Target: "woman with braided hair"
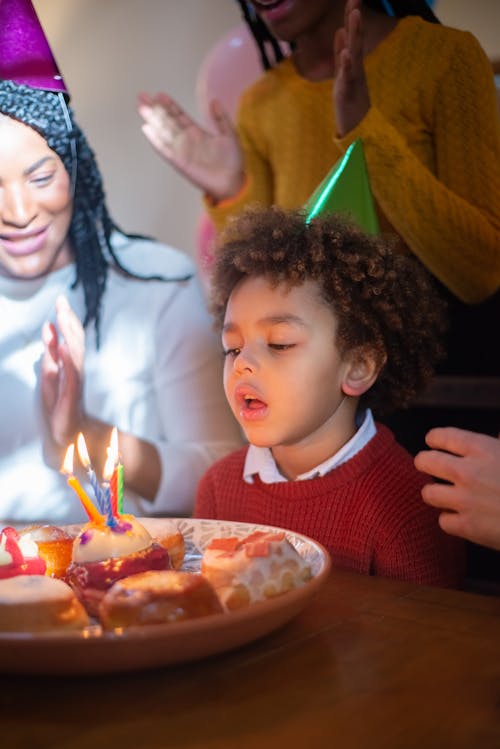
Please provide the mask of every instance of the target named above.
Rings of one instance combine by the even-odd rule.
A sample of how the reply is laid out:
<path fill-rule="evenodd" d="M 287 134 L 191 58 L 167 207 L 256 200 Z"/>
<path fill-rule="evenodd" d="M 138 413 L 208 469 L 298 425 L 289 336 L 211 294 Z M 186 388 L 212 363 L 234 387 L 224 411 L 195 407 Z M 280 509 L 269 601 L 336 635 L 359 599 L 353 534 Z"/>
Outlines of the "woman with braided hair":
<path fill-rule="evenodd" d="M 191 261 L 185 254 L 145 238 L 122 233 L 107 211 L 101 177 L 93 154 L 63 94 L 2 79 L 0 89 L 0 388 L 2 419 L 0 429 L 0 523 L 83 521 L 82 509 L 59 471 L 67 445 L 82 431 L 95 469 L 102 468 L 113 425 L 119 429 L 119 446 L 125 470 L 125 511 L 141 514 L 185 515 L 191 513 L 197 482 L 210 464 L 240 443 L 239 433 L 227 406 L 221 384 L 221 364 L 209 319 Z"/>
<path fill-rule="evenodd" d="M 500 367 L 498 347 L 491 346 L 489 329 L 500 313 L 500 124 L 491 64 L 472 34 L 443 26 L 423 0 L 242 0 L 245 17 L 258 41 L 266 71 L 241 97 L 235 130 L 217 102 L 212 103 L 216 134 L 205 132 L 168 96 L 140 97 L 139 111 L 144 121 L 143 132 L 160 155 L 204 191 L 206 208 L 218 230 L 247 204 L 296 208 L 304 204 L 334 165 L 357 139 L 362 141 L 381 231 L 397 235 L 401 253 L 412 253 L 434 275 L 449 306 L 450 328 L 447 343 L 448 359 L 440 368 L 441 381 L 426 396 L 425 406 L 396 417 L 392 424 L 402 442 L 413 452 L 424 446 L 423 436 L 429 427 L 444 424 L 496 434 L 500 427 Z M 290 43 L 291 55 L 279 61 L 280 48 L 271 39 Z M 488 377 L 488 385 L 477 384 L 477 377 Z"/>

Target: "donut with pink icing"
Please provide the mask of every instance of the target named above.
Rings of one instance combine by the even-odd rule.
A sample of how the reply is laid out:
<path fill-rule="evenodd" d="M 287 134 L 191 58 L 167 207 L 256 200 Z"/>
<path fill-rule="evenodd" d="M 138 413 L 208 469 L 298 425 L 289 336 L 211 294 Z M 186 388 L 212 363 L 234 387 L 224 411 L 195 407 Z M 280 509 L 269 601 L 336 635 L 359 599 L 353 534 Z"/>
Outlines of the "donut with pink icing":
<path fill-rule="evenodd" d="M 67 570 L 66 578 L 90 615 L 97 616 L 100 602 L 107 590 L 117 581 L 128 576 L 151 570 L 167 570 L 171 568 L 169 553 L 162 545 L 153 540 L 149 532 L 131 515 L 122 515 L 111 525 L 88 523 L 82 529 L 73 542 L 72 561 Z"/>
<path fill-rule="evenodd" d="M 213 586 L 225 608 L 231 610 L 242 608 L 253 602 L 265 600 L 284 593 L 303 584 L 311 578 L 311 568 L 287 539 L 284 532 L 274 531 L 256 531 L 244 538 L 229 537 L 212 539 L 204 551 L 201 563 L 201 571 Z"/>

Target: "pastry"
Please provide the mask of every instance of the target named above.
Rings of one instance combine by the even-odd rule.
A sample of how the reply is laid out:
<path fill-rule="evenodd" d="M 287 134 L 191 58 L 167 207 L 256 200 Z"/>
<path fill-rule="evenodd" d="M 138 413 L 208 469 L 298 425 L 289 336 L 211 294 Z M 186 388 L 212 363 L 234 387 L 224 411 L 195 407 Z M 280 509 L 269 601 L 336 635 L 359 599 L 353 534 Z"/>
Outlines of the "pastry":
<path fill-rule="evenodd" d="M 44 575 L 46 570 L 46 563 L 39 555 L 37 544 L 27 538 L 23 539 L 15 529 L 11 527 L 4 527 L 0 534 L 0 579 L 8 578 L 20 575 Z"/>
<path fill-rule="evenodd" d="M 159 572 L 150 571 L 130 576 L 115 583 L 108 591 L 101 601 L 99 608 L 99 619 L 105 629 L 169 623 L 205 616 L 216 613 L 222 613 L 223 609 L 215 592 L 207 579 L 200 574 L 171 570 Z"/>
<path fill-rule="evenodd" d="M 179 530 L 174 520 L 170 518 L 162 518 L 146 517 L 140 519 L 141 524 L 144 526 L 154 540 L 166 548 L 169 553 L 172 569 L 180 569 L 185 556 L 185 544 L 183 535 Z"/>
<path fill-rule="evenodd" d="M 67 584 L 60 580 L 42 575 L 21 575 L 7 579 L 0 580 L 0 632 L 31 632 L 36 633 L 54 630 L 81 630 L 89 623 L 87 614 L 73 591 Z"/>
<path fill-rule="evenodd" d="M 26 528 L 20 531 L 20 539 L 29 539 L 35 542 L 38 549 L 38 554 L 46 563 L 46 574 L 58 578 L 64 578 L 67 568 L 72 560 L 73 537 L 64 529 L 53 525 L 35 525 Z"/>
<path fill-rule="evenodd" d="M 168 551 L 161 545 L 153 540 L 143 525 L 130 515 L 123 515 L 111 525 L 86 523 L 73 542 L 72 561 L 67 570 L 66 581 L 73 587 L 89 614 L 97 616 L 99 603 L 105 592 L 118 580 L 133 574 L 150 570 L 165 570 L 171 567 Z"/>
<path fill-rule="evenodd" d="M 253 602 L 267 599 L 284 593 L 305 583 L 311 576 L 311 570 L 309 566 L 287 539 L 284 532 L 264 531 L 257 531 L 244 538 L 229 537 L 212 539 L 204 551 L 201 563 L 201 571 L 213 586 L 225 608 L 229 610 L 239 609 Z"/>

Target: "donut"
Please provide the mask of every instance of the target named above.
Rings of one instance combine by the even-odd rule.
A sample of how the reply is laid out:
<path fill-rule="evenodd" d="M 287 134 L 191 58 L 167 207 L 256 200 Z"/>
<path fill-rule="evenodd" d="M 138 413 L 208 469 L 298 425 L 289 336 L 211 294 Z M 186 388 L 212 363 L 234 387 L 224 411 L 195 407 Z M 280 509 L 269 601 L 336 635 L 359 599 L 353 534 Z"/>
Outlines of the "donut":
<path fill-rule="evenodd" d="M 185 553 L 185 541 L 174 520 L 170 518 L 162 518 L 147 517 L 139 519 L 141 523 L 151 535 L 152 539 L 168 550 L 172 568 L 179 569 L 182 565 Z"/>
<path fill-rule="evenodd" d="M 122 628 L 156 624 L 166 624 L 223 612 L 221 604 L 214 590 L 206 578 L 197 573 L 169 570 L 171 571 L 151 571 L 133 575 L 116 582 L 101 600 L 99 608 L 99 619 L 104 629 Z"/>
<path fill-rule="evenodd" d="M 56 630 L 82 630 L 89 622 L 87 614 L 71 588 L 61 580 L 41 575 L 21 575 L 7 579 L 0 580 L 0 632 L 26 632 L 35 633 Z"/>
<path fill-rule="evenodd" d="M 130 515 L 123 515 L 112 525 L 87 523 L 74 540 L 71 563 L 67 569 L 66 580 L 73 588 L 89 614 L 97 616 L 100 601 L 104 594 L 116 581 L 133 574 L 150 570 L 165 570 L 171 568 L 168 550 L 153 540 L 143 525 Z"/>
<path fill-rule="evenodd" d="M 242 608 L 256 601 L 265 600 L 284 593 L 303 584 L 311 578 L 311 570 L 309 566 L 287 539 L 284 532 L 266 531 L 256 531 L 243 538 L 229 537 L 212 539 L 203 552 L 201 563 L 201 572 L 211 583 L 223 605 L 228 611 Z"/>

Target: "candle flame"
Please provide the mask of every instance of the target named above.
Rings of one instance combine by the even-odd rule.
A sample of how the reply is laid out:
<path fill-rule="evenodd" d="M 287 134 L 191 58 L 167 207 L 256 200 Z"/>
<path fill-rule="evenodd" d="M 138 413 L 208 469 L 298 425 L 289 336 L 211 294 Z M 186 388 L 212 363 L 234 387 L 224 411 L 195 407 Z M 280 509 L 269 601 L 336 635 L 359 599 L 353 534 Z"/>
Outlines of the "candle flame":
<path fill-rule="evenodd" d="M 103 470 L 103 479 L 106 481 L 110 481 L 114 470 L 115 465 L 115 461 L 113 457 L 110 449 L 108 447 L 108 453 L 106 461 Z"/>
<path fill-rule="evenodd" d="M 73 475 L 74 451 L 74 445 L 73 443 L 68 446 L 64 459 L 63 465 L 60 471 L 68 475 Z"/>
<path fill-rule="evenodd" d="M 79 456 L 84 468 L 88 468 L 90 465 L 90 460 L 85 440 L 83 435 L 80 431 L 77 438 L 77 447 Z"/>
<path fill-rule="evenodd" d="M 103 471 L 103 480 L 109 481 L 113 474 L 115 468 L 118 462 L 118 434 L 117 429 L 115 426 L 112 430 L 109 447 L 107 449 L 107 457 Z"/>
<path fill-rule="evenodd" d="M 110 440 L 110 448 L 109 446 L 110 453 L 113 457 L 115 463 L 118 462 L 118 435 L 117 428 L 113 427 Z"/>

